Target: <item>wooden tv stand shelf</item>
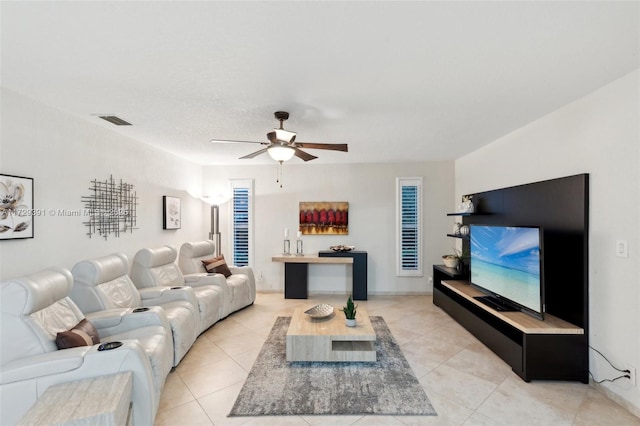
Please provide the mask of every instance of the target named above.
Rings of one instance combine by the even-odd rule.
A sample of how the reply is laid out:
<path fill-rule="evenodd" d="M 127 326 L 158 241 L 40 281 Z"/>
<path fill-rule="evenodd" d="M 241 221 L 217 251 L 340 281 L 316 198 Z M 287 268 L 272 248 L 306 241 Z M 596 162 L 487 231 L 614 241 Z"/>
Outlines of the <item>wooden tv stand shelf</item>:
<path fill-rule="evenodd" d="M 554 316 L 545 314 L 544 320 L 539 320 L 522 312 L 499 312 L 473 298 L 484 294 L 470 285 L 467 281 L 445 280 L 434 280 L 433 303 L 440 307 L 512 367 L 513 371 L 526 381 L 541 379 L 550 380 L 577 380 L 588 384 L 588 363 L 585 333 L 583 329 Z"/>
<path fill-rule="evenodd" d="M 531 334 L 584 334 L 584 330 L 580 328 L 549 314 L 545 314 L 544 320 L 540 320 L 522 312 L 515 311 L 505 312 L 497 311 L 473 298 L 479 296 L 484 296 L 485 294 L 473 287 L 466 281 L 442 281 L 441 284 L 447 287 L 488 312 L 524 333 Z"/>

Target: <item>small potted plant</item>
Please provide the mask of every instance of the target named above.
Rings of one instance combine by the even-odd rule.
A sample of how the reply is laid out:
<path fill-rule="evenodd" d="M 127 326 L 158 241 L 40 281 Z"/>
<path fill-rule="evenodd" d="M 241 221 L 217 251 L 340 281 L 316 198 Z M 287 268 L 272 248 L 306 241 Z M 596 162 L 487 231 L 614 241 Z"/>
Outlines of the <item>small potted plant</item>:
<path fill-rule="evenodd" d="M 469 260 L 470 256 L 470 253 L 468 249 L 461 249 L 463 250 L 454 249 L 455 254 L 454 257 L 456 258 L 457 262 L 456 268 L 460 271 L 464 272 L 465 266 L 468 265 Z"/>
<path fill-rule="evenodd" d="M 350 327 L 356 326 L 356 310 L 357 306 L 353 302 L 351 294 L 347 300 L 347 304 L 342 309 L 345 315 L 346 319 L 346 325 Z"/>

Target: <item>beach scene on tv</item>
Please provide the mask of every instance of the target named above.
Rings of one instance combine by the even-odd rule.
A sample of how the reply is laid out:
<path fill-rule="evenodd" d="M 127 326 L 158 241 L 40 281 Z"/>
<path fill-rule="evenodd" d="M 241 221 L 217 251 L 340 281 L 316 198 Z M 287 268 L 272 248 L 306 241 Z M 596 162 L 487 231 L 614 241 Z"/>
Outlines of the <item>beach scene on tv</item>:
<path fill-rule="evenodd" d="M 471 270 L 471 282 L 476 285 L 498 294 L 537 312 L 541 312 L 540 237 L 539 228 L 488 226 L 472 226 L 470 238 Z"/>

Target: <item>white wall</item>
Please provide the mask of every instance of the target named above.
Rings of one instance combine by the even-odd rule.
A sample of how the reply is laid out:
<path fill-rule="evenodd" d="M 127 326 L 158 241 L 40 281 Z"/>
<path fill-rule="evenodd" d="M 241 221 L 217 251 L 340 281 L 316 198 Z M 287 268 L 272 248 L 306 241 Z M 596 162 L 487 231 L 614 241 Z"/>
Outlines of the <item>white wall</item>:
<path fill-rule="evenodd" d="M 200 193 L 202 183 L 202 166 L 196 165 L 117 134 L 107 128 L 112 124 L 100 125 L 74 117 L 3 88 L 1 101 L 2 121 L 0 155 L 0 173 L 34 178 L 34 208 L 47 210 L 54 209 L 83 210 L 82 196 L 91 195 L 89 189 L 91 179 L 106 180 L 111 174 L 116 179 L 133 184 L 139 198 L 137 209 L 137 224 L 139 228 L 131 233 L 124 233 L 118 238 L 111 236 L 106 240 L 96 235 L 89 238 L 86 234 L 88 228 L 81 223 L 87 218 L 49 215 L 34 218 L 35 239 L 0 241 L 0 279 L 6 280 L 53 266 L 72 267 L 78 260 L 104 255 L 118 251 L 127 254 L 131 260 L 139 248 L 172 244 L 178 247 L 185 241 L 202 239 L 207 236 L 203 228 L 203 204 L 200 200 L 190 197 L 187 192 Z M 162 230 L 162 195 L 180 196 L 182 203 L 182 228 L 178 230 Z"/>
<path fill-rule="evenodd" d="M 532 123 L 455 162 L 456 200 L 461 195 L 586 172 L 590 174 L 590 236 L 589 241 L 590 345 L 603 353 L 620 369 L 627 363 L 640 369 L 640 230 L 638 222 L 640 217 L 640 180 L 639 87 L 640 71 L 636 71 L 559 110 Z M 637 387 L 631 388 L 622 381 L 604 384 L 606 391 L 615 399 L 631 408 L 636 414 L 640 414 L 640 393 Z M 619 373 L 611 368 L 599 355 L 590 350 L 590 369 L 597 380 L 616 377 Z M 616 257 L 615 246 L 618 239 L 629 240 L 629 258 Z"/>
<path fill-rule="evenodd" d="M 430 281 L 432 263 L 441 263 L 441 255 L 452 251 L 453 243 L 443 236 L 450 231 L 451 221 L 446 218 L 446 212 L 453 210 L 453 162 L 430 162 L 406 164 L 372 164 L 326 165 L 300 162 L 295 158 L 283 166 L 283 188 L 276 183 L 277 165 L 231 167 L 205 166 L 203 192 L 213 194 L 228 191 L 228 180 L 236 178 L 255 178 L 255 254 L 253 262 L 260 290 L 284 290 L 284 267 L 282 263 L 272 263 L 271 257 L 282 253 L 283 229 L 289 228 L 293 239 L 297 233 L 299 201 L 349 201 L 349 236 L 303 236 L 305 253 L 314 253 L 338 244 L 353 245 L 368 252 L 368 289 L 370 294 L 395 293 L 425 293 L 433 291 Z M 424 276 L 411 278 L 395 277 L 395 178 L 400 176 L 422 176 L 424 180 Z M 310 265 L 309 291 L 316 293 L 349 292 L 353 286 L 350 278 L 351 266 L 337 265 Z M 229 202 L 221 207 L 222 248 L 224 253 L 230 253 L 228 236 Z"/>

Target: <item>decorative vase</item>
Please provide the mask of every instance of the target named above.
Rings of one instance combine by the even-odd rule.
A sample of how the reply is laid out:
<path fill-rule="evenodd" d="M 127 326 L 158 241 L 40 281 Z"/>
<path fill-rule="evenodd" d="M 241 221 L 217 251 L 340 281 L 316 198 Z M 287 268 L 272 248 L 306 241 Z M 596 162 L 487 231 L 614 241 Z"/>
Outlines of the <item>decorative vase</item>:
<path fill-rule="evenodd" d="M 473 202 L 470 200 L 466 200 L 461 203 L 460 208 L 460 212 L 463 213 L 474 213 L 475 209 Z"/>
<path fill-rule="evenodd" d="M 353 319 L 345 319 L 346 326 L 351 327 L 355 327 L 356 325 L 356 320 L 355 318 Z"/>
<path fill-rule="evenodd" d="M 455 222 L 453 228 L 453 234 L 455 235 L 459 235 L 461 231 L 461 228 L 462 224 L 458 222 Z"/>

